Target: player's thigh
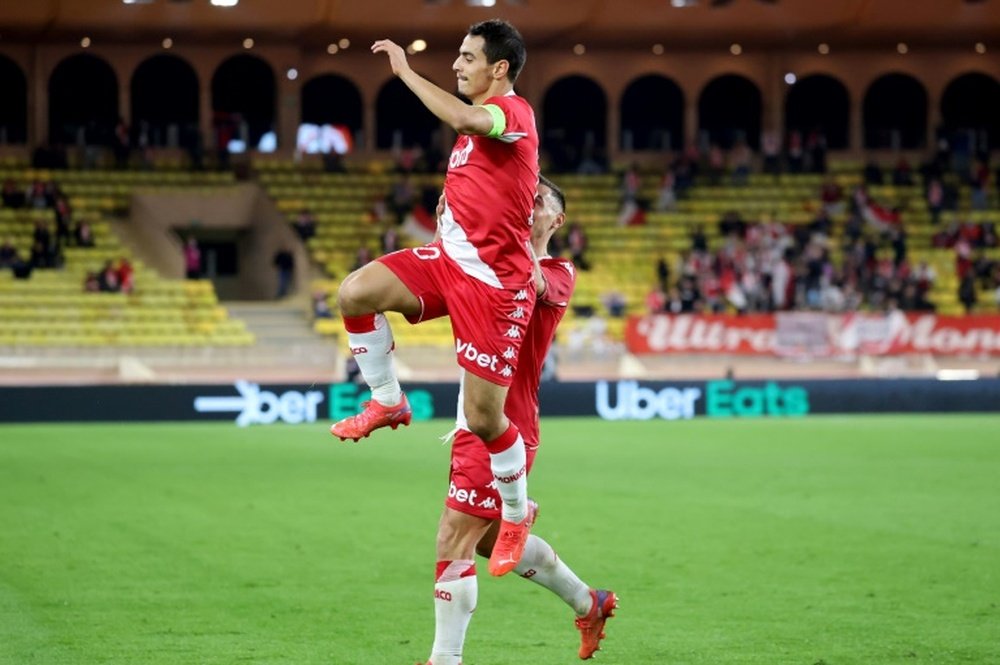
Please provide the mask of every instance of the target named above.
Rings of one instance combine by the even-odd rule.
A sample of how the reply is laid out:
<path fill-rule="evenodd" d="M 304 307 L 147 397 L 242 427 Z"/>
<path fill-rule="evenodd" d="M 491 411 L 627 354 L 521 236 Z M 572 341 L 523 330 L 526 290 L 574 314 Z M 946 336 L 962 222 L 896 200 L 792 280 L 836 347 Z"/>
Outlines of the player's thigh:
<path fill-rule="evenodd" d="M 459 560 L 472 559 L 477 545 L 488 531 L 494 521 L 459 511 L 446 506 L 438 526 L 437 551 L 437 560 Z"/>
<path fill-rule="evenodd" d="M 380 262 L 374 261 L 349 274 L 342 283 L 338 292 L 338 303 L 343 314 L 347 316 L 356 316 L 373 312 L 396 311 L 408 316 L 420 315 L 421 309 L 420 301 L 394 272 Z"/>
<path fill-rule="evenodd" d="M 499 385 L 468 371 L 464 374 L 463 383 L 463 411 L 470 430 L 487 441 L 491 440 L 501 435 L 507 426 L 507 419 L 504 413 L 504 406 L 508 390 L 508 386 Z"/>

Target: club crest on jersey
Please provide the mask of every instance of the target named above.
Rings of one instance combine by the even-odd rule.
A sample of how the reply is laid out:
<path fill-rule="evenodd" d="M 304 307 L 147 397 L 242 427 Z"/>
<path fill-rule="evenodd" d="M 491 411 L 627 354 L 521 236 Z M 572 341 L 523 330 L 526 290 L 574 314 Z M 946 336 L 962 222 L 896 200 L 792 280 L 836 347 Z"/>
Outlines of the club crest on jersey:
<path fill-rule="evenodd" d="M 451 154 L 449 160 L 449 169 L 456 169 L 465 165 L 468 161 L 470 155 L 474 148 L 474 144 L 470 137 L 465 136 L 466 144 L 461 148 L 456 148 Z"/>

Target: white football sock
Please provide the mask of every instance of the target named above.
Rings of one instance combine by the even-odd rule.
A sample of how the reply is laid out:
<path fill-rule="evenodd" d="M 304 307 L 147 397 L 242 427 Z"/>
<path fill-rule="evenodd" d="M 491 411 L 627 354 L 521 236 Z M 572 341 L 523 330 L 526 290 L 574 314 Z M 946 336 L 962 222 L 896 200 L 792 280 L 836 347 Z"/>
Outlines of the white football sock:
<path fill-rule="evenodd" d="M 524 520 L 527 515 L 527 499 L 526 454 L 523 440 L 519 432 L 513 445 L 499 453 L 490 453 L 491 466 L 498 492 L 502 499 L 502 516 L 504 520 L 514 523 L 519 523 Z"/>
<path fill-rule="evenodd" d="M 349 345 L 363 377 L 371 389 L 373 399 L 385 406 L 396 406 L 401 400 L 401 389 L 395 370 L 393 360 L 393 337 L 389 323 L 381 312 L 375 315 L 375 331 L 361 333 L 347 332 Z"/>
<path fill-rule="evenodd" d="M 430 659 L 433 665 L 460 665 L 466 632 L 477 604 L 478 586 L 475 573 L 458 578 L 459 572 L 449 573 L 459 569 L 466 570 L 473 565 L 474 561 L 453 561 L 435 584 L 435 636 Z"/>
<path fill-rule="evenodd" d="M 574 610 L 578 616 L 584 616 L 590 611 L 593 603 L 589 586 L 579 579 L 573 571 L 566 566 L 546 541 L 533 534 L 528 538 L 522 559 L 514 570 L 519 575 L 540 585 L 556 594 Z"/>

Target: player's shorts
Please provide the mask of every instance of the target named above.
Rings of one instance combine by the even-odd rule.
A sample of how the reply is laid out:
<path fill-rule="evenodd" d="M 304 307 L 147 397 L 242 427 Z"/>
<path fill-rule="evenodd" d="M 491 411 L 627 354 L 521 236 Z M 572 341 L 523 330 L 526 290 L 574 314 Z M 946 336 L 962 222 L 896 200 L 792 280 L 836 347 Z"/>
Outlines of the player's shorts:
<path fill-rule="evenodd" d="M 452 444 L 451 463 L 448 494 L 445 502 L 446 506 L 456 511 L 492 520 L 501 519 L 501 498 L 497 490 L 490 463 L 489 453 L 481 439 L 466 430 L 458 430 Z M 526 444 L 526 470 L 529 474 L 539 446 Z"/>
<path fill-rule="evenodd" d="M 407 318 L 412 324 L 450 314 L 458 364 L 465 369 L 488 382 L 509 387 L 513 378 L 519 352 L 534 305 L 535 292 L 533 279 L 522 289 L 501 289 L 490 286 L 466 273 L 445 254 L 439 242 L 419 247 L 401 250 L 379 258 L 423 304 L 420 315 Z"/>

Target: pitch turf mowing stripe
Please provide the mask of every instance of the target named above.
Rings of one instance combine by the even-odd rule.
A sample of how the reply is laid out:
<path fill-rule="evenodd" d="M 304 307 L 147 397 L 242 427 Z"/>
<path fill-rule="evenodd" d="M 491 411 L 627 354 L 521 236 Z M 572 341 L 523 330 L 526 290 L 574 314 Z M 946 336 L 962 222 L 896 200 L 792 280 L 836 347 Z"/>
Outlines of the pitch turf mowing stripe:
<path fill-rule="evenodd" d="M 985 416 L 908 416 L 787 420 L 608 423 L 587 419 L 547 419 L 543 424 L 544 444 L 529 486 L 544 508 L 537 530 L 584 579 L 619 591 L 623 610 L 610 623 L 601 663 L 895 664 L 1000 662 L 1000 438 L 1000 418 Z M 427 657 L 433 629 L 434 533 L 446 484 L 448 450 L 435 439 L 449 424 L 439 421 L 381 433 L 358 445 L 333 441 L 322 426 L 236 428 L 230 425 L 0 426 L 0 663 L 303 663 L 409 663 Z M 480 576 L 480 605 L 469 632 L 466 664 L 574 663 L 577 638 L 569 612 L 554 596 L 521 579 Z"/>

